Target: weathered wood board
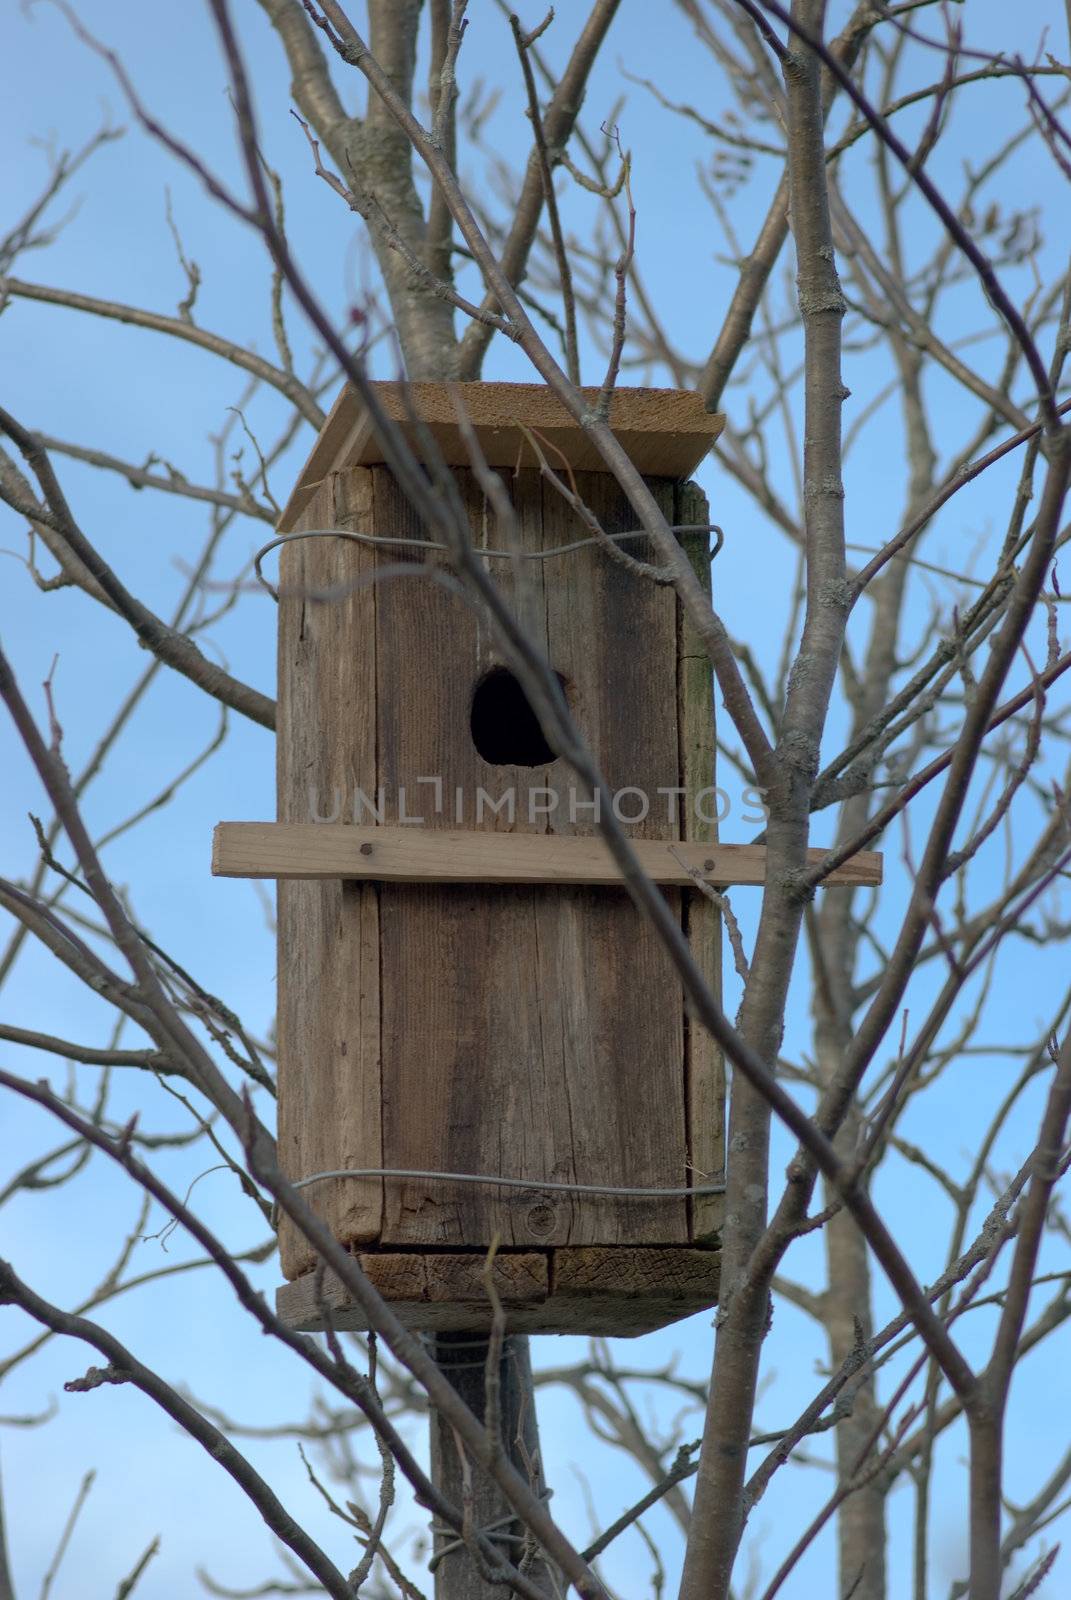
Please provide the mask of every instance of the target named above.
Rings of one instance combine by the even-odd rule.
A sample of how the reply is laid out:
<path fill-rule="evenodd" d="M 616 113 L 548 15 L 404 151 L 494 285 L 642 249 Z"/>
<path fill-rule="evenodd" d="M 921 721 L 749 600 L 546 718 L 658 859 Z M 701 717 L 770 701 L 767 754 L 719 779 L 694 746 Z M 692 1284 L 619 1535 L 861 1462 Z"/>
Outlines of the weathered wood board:
<path fill-rule="evenodd" d="M 677 605 L 678 715 L 682 795 L 681 816 L 682 853 L 696 849 L 705 880 L 723 886 L 738 880 L 717 865 L 723 849 L 718 843 L 717 808 L 699 811 L 691 798 L 716 784 L 716 716 L 711 665 L 695 627 Z M 721 1049 L 686 1007 L 683 1026 L 686 1120 L 688 1133 L 689 1185 L 693 1187 L 725 1181 L 725 1072 Z M 682 921 L 695 962 L 707 978 L 719 1006 L 722 999 L 722 933 L 720 911 L 708 896 L 690 893 L 682 897 Z M 720 1194 L 690 1198 L 690 1235 L 696 1243 L 716 1239 L 721 1226 L 725 1202 Z M 707 500 L 697 485 L 687 483 L 677 487 L 674 522 L 678 526 L 710 523 Z M 694 535 L 681 534 L 681 540 L 705 593 L 712 588 L 710 537 L 706 530 Z M 744 865 L 737 852 L 747 846 L 726 847 L 738 872 Z M 756 866 L 765 877 L 765 860 Z"/>
<path fill-rule="evenodd" d="M 423 830 L 423 816 L 419 826 L 369 827 L 326 822 L 298 824 L 229 822 L 217 825 L 214 838 L 212 873 L 225 877 L 431 883 L 592 885 L 621 886 L 621 874 L 603 838 Z M 766 879 L 766 847 L 636 839 L 632 842 L 642 870 L 656 883 L 681 887 L 695 886 L 697 878 L 711 885 L 761 885 Z M 872 886 L 881 883 L 882 855 L 862 851 L 828 876 L 828 885 Z M 827 853 L 818 847 L 807 852 L 808 864 L 818 866 Z"/>
<path fill-rule="evenodd" d="M 545 383 L 475 383 L 453 386 L 435 382 L 404 384 L 381 380 L 372 385 L 389 418 L 409 432 L 411 416 L 419 417 L 448 465 L 467 467 L 471 458 L 457 421 L 457 404 L 463 405 L 489 465 L 512 468 L 537 466 L 530 437 L 523 429 L 534 430 L 552 462 L 565 458 L 575 470 L 605 470 L 598 452 Z M 694 471 L 724 427 L 724 416 L 708 412 L 700 395 L 693 391 L 629 387 L 616 389 L 611 402 L 610 425 L 639 471 L 683 480 Z M 346 384 L 339 394 L 277 525 L 282 533 L 296 527 L 313 494 L 330 475 L 384 462 L 384 455 L 357 394 Z M 589 406 L 598 402 L 599 391 L 593 388 L 582 391 Z"/>
<path fill-rule="evenodd" d="M 376 884 L 280 882 L 278 890 L 278 958 L 279 1151 L 283 1171 L 292 1178 L 336 1167 L 382 1167 L 378 891 Z M 366 582 L 375 560 L 368 548 L 347 540 L 295 541 L 281 552 L 278 650 L 277 813 L 282 822 L 308 822 L 316 795 L 374 783 L 377 733 L 375 699 L 375 586 Z M 382 1183 L 348 1180 L 319 1184 L 309 1200 L 337 1237 L 351 1243 L 378 1240 L 382 1213 Z M 317 492 L 305 520 L 310 525 L 370 530 L 372 507 L 367 473 L 333 478 Z M 311 1264 L 309 1247 L 285 1217 L 279 1228 L 283 1271 L 289 1276 Z M 345 722 L 334 737 L 324 719 L 342 712 Z"/>
<path fill-rule="evenodd" d="M 719 1252 L 678 1246 L 669 1249 L 596 1247 L 496 1254 L 492 1280 L 510 1332 L 545 1333 L 573 1332 L 586 1335 L 623 1337 L 641 1335 L 715 1305 L 719 1294 Z M 484 1331 L 491 1327 L 492 1310 L 485 1279 L 485 1258 L 476 1254 L 359 1252 L 354 1259 L 405 1326 L 415 1331 Z M 277 1290 L 277 1312 L 288 1325 L 310 1332 L 323 1330 L 326 1310 L 337 1330 L 368 1331 L 367 1318 L 334 1274 L 308 1272 Z"/>
<path fill-rule="evenodd" d="M 681 1187 L 687 1166 L 680 989 L 666 953 L 622 889 L 382 884 L 380 890 L 384 1166 L 531 1178 L 531 1194 L 403 1180 L 386 1183 L 381 1243 L 392 1248 L 469 1247 L 498 1238 L 503 1247 L 688 1242 L 687 1209 L 683 1201 L 570 1196 L 539 1191 L 539 1180 L 645 1187 Z M 677 773 L 675 597 L 588 548 L 554 562 L 494 563 L 506 600 L 520 606 L 567 688 L 568 697 L 612 788 L 673 783 Z M 384 583 L 377 593 L 378 776 L 390 807 L 419 774 L 442 776 L 445 795 L 514 792 L 514 819 L 495 818 L 489 833 L 591 835 L 595 822 L 568 799 L 569 775 L 561 761 L 539 766 L 492 765 L 479 756 L 468 726 L 473 692 L 482 675 L 501 660 L 495 641 L 455 596 L 421 578 Z M 531 473 L 509 480 L 526 549 L 555 548 L 577 535 L 559 497 Z M 605 475 L 578 473 L 575 484 L 610 533 L 633 527 L 635 514 Z M 377 528 L 412 537 L 420 530 L 385 468 L 372 467 Z M 478 542 L 500 538 L 468 473 L 458 472 Z M 639 830 L 648 837 L 679 838 L 679 827 L 664 814 L 651 816 Z M 448 831 L 454 826 L 445 809 L 421 831 Z M 550 794 L 560 798 L 550 815 L 538 810 Z M 643 651 L 621 646 L 631 636 L 645 640 Z"/>

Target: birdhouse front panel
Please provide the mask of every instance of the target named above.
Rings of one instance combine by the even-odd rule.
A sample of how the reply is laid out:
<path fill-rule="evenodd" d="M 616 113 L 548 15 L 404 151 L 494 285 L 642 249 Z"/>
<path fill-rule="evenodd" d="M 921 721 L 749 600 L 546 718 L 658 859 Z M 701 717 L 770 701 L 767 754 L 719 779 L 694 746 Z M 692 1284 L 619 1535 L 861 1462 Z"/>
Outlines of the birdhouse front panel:
<path fill-rule="evenodd" d="M 539 1188 L 541 1180 L 618 1187 L 682 1187 L 688 1165 L 682 1071 L 682 1005 L 670 962 L 622 889 L 388 884 L 380 888 L 384 1165 L 526 1178 L 532 1191 L 414 1181 L 386 1183 L 382 1240 L 389 1245 L 456 1245 L 499 1238 L 504 1246 L 684 1241 L 689 1237 L 685 1202 L 561 1194 Z M 562 834 L 594 832 L 592 813 L 566 765 L 555 759 L 487 628 L 458 597 L 421 579 L 385 582 L 376 593 L 379 776 L 388 794 L 427 814 L 423 826 Z M 655 795 L 679 770 L 674 596 L 641 580 L 592 549 L 515 564 L 494 560 L 496 575 L 556 671 L 579 724 L 597 751 L 610 785 Z M 576 519 L 563 517 L 539 478 L 527 473 L 511 484 L 527 555 L 576 540 Z M 622 498 L 601 477 L 577 483 L 610 532 L 634 525 Z M 480 495 L 468 473 L 458 472 L 476 532 L 495 539 Z M 636 830 L 646 836 L 679 838 L 679 817 L 652 814 Z M 432 786 L 412 805 L 415 776 L 432 774 L 442 779 L 441 811 Z M 386 469 L 373 469 L 374 501 L 385 484 L 393 492 Z"/>
<path fill-rule="evenodd" d="M 687 1245 L 699 1219 L 686 1199 L 569 1193 L 546 1184 L 673 1190 L 703 1182 L 720 1159 L 720 1107 L 713 1062 L 691 1079 L 681 988 L 659 941 L 621 887 L 346 882 L 280 883 L 280 1155 L 290 1176 L 369 1169 L 523 1180 L 523 1187 L 427 1178 L 327 1179 L 305 1193 L 343 1241 L 387 1249 L 535 1249 L 576 1245 Z M 329 477 L 306 507 L 301 522 L 418 543 L 365 545 L 341 539 L 294 540 L 284 551 L 280 578 L 279 817 L 480 833 L 593 834 L 593 808 L 565 763 L 555 757 L 488 627 L 458 595 L 438 554 L 418 546 L 424 534 L 385 466 L 356 467 Z M 684 790 L 697 787 L 696 759 L 712 782 L 712 751 L 681 707 L 688 680 L 676 594 L 616 562 L 596 545 L 553 555 L 585 532 L 558 493 L 532 471 L 506 476 L 523 541 L 512 559 L 486 557 L 507 597 L 547 655 L 634 837 L 675 841 L 689 833 Z M 609 534 L 632 530 L 635 515 L 606 475 L 579 473 L 575 487 Z M 503 537 L 471 473 L 455 469 L 476 545 L 503 551 Z M 291 1277 L 313 1266 L 306 1244 L 283 1225 L 284 1269 Z M 655 487 L 672 522 L 681 490 L 662 482 Z M 703 1131 L 689 1125 L 704 1098 L 710 1117 Z M 664 889 L 677 914 L 686 917 L 682 890 Z M 629 541 L 629 552 L 647 560 L 643 541 Z"/>

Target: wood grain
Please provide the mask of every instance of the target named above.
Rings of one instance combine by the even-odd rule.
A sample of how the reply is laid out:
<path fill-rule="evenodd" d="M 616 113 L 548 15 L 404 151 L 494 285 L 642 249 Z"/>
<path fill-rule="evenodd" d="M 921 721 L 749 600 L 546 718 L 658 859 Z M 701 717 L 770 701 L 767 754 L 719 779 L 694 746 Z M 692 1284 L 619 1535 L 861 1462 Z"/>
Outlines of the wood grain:
<path fill-rule="evenodd" d="M 538 931 L 536 982 L 544 997 L 540 1034 L 560 1084 L 556 1104 L 572 1131 L 572 1178 L 582 1182 L 585 1169 L 599 1171 L 601 1182 L 684 1187 L 685 1138 L 681 1049 L 682 1015 L 677 977 L 658 937 L 621 888 L 564 887 L 544 903 Z M 651 812 L 631 829 L 638 842 L 662 853 L 679 832 L 656 788 L 677 771 L 675 597 L 590 547 L 570 557 L 567 569 L 555 557 L 543 562 L 548 656 L 565 679 L 571 708 L 611 791 L 638 788 L 651 798 Z M 687 1240 L 687 1207 L 683 1201 L 628 1201 L 584 1198 L 576 1203 L 582 1225 L 554 1243 L 636 1245 Z M 560 801 L 549 820 L 548 846 L 579 853 L 599 844 L 594 812 L 570 803 L 576 777 L 559 761 L 548 778 Z M 605 474 L 576 472 L 574 488 L 609 533 L 630 527 L 633 515 L 615 483 Z M 544 483 L 539 512 L 543 550 L 553 550 L 578 535 L 578 519 L 553 486 Z M 662 509 L 672 515 L 672 485 L 658 479 L 649 484 Z M 642 560 L 651 558 L 645 540 L 629 546 Z"/>
<path fill-rule="evenodd" d="M 338 879 L 423 884 L 537 885 L 541 884 L 621 886 L 620 872 L 601 836 L 586 837 L 431 829 L 427 827 L 357 826 L 340 824 L 229 822 L 216 825 L 211 869 L 216 876 L 230 877 L 323 880 Z M 694 872 L 711 885 L 760 885 L 765 881 L 766 855 L 765 846 L 710 844 L 694 841 L 633 839 L 634 848 L 647 875 L 660 885 L 695 886 Z M 882 855 L 863 851 L 824 880 L 829 885 L 873 885 L 881 882 Z M 827 852 L 817 848 L 808 852 L 808 864 L 818 864 Z"/>
<path fill-rule="evenodd" d="M 551 891 L 424 882 L 384 883 L 381 889 L 384 1081 L 383 1130 L 386 1166 L 557 1178 L 563 1138 L 559 1108 L 544 1090 L 539 1042 L 541 996 L 533 980 L 535 899 Z M 434 792 L 425 785 L 425 839 L 449 834 L 457 789 L 472 803 L 479 788 L 514 787 L 518 799 L 517 830 L 542 827 L 527 820 L 529 792 L 546 785 L 545 768 L 488 767 L 475 750 L 469 723 L 472 694 L 479 679 L 501 660 L 485 627 L 455 596 L 416 578 L 390 582 L 380 592 L 378 615 L 379 774 L 390 816 L 420 776 L 438 776 L 443 783 L 443 813 L 434 813 Z M 387 1184 L 382 1242 L 389 1245 L 486 1246 L 497 1234 L 505 1246 L 543 1245 L 545 1211 L 540 1194 L 504 1193 L 414 1180 Z M 379 526 L 407 537 L 419 536 L 419 526 L 386 469 L 374 468 Z M 478 544 L 501 541 L 469 474 L 455 473 Z M 512 563 L 497 562 L 496 575 L 509 602 L 519 601 Z M 536 593 L 532 616 L 542 610 L 538 565 L 530 563 L 523 582 Z M 484 817 L 482 838 L 497 838 L 507 819 Z M 568 1205 L 555 1212 L 568 1239 Z M 522 503 L 527 490 L 523 481 L 515 491 Z"/>
<path fill-rule="evenodd" d="M 671 969 L 623 890 L 422 883 L 384 883 L 381 891 L 384 1081 L 384 1166 L 508 1174 L 533 1180 L 529 1194 L 409 1181 L 387 1184 L 382 1241 L 391 1247 L 485 1245 L 497 1234 L 506 1248 L 583 1243 L 662 1243 L 687 1237 L 683 1203 L 589 1199 L 540 1192 L 539 1180 L 678 1187 L 684 1168 L 679 996 Z M 446 794 L 517 790 L 515 820 L 496 823 L 477 840 L 495 851 L 546 847 L 548 818 L 530 815 L 527 799 L 537 790 L 557 792 L 564 780 L 561 762 L 535 768 L 489 765 L 476 751 L 467 722 L 473 689 L 483 673 L 501 660 L 493 640 L 450 594 L 417 581 L 392 583 L 381 591 L 377 612 L 380 777 L 388 799 L 419 774 L 442 774 Z M 648 750 L 652 740 L 670 740 L 670 772 L 676 773 L 673 638 L 657 631 L 668 597 L 591 550 L 570 557 L 568 572 L 525 562 L 521 594 L 510 563 L 495 563 L 508 601 L 521 607 L 565 680 L 577 714 L 610 774 L 667 767 Z M 528 474 L 511 484 L 527 547 L 562 541 L 538 477 Z M 629 624 L 652 638 L 651 656 L 669 687 L 668 700 L 644 662 L 632 667 L 636 694 L 614 698 Z M 409 532 L 411 515 L 385 472 L 375 468 L 377 524 L 391 531 Z M 478 542 L 503 540 L 467 473 L 457 472 Z M 552 599 L 567 588 L 586 599 L 590 615 L 553 622 Z M 421 838 L 457 832 L 446 815 L 429 815 Z M 603 509 L 613 531 L 629 511 L 620 496 Z M 458 841 L 439 847 L 456 859 Z"/>
<path fill-rule="evenodd" d="M 546 384 L 474 383 L 455 385 L 431 382 L 401 383 L 384 381 L 373 385 L 389 417 L 408 431 L 410 411 L 421 417 L 448 465 L 469 467 L 470 457 L 457 425 L 454 394 L 466 408 L 489 465 L 513 468 L 537 465 L 531 445 L 518 424 L 539 431 L 545 452 L 556 467 L 564 461 L 575 470 L 605 471 L 604 463 L 586 433 L 576 424 Z M 724 415 L 707 413 L 701 397 L 694 391 L 642 388 L 617 388 L 611 401 L 610 426 L 640 472 L 672 479 L 688 477 L 724 428 Z M 280 519 L 279 532 L 293 528 L 318 484 L 332 473 L 347 471 L 355 466 L 381 464 L 385 458 L 355 391 L 344 385 L 331 410 Z M 591 388 L 581 391 L 592 406 L 598 400 L 599 390 Z"/>
<path fill-rule="evenodd" d="M 280 881 L 278 893 L 278 1042 L 279 1148 L 282 1171 L 293 1178 L 338 1167 L 382 1167 L 380 1057 L 378 887 L 370 883 Z M 375 588 L 365 584 L 373 559 L 368 548 L 347 540 L 299 540 L 281 551 L 278 656 L 277 806 L 283 826 L 332 813 L 336 799 L 375 785 Z M 379 1238 L 383 1185 L 375 1180 L 318 1183 L 309 1201 L 343 1243 L 366 1242 Z M 368 530 L 372 521 L 371 474 L 362 470 L 330 480 L 308 508 L 309 524 Z M 314 1259 L 304 1238 L 284 1218 L 279 1229 L 282 1266 L 288 1277 L 308 1268 Z"/>
<path fill-rule="evenodd" d="M 704 880 L 725 887 L 736 880 L 723 874 L 715 880 L 704 866 L 712 846 L 715 861 L 727 847 L 718 846 L 718 828 L 716 807 L 696 807 L 696 797 L 716 784 L 716 719 L 712 668 L 699 634 L 678 602 L 677 611 L 678 714 L 680 734 L 680 782 L 682 789 L 682 837 L 689 842 L 681 853 L 704 872 Z M 684 1063 L 689 1185 L 723 1181 L 725 1166 L 725 1079 L 723 1055 L 711 1034 L 686 1010 L 684 1021 Z M 683 897 L 683 923 L 694 959 L 720 1006 L 722 998 L 722 925 L 718 907 L 705 895 L 694 893 Z M 691 1238 L 697 1242 L 713 1240 L 720 1234 L 724 1211 L 724 1195 L 693 1196 L 689 1203 Z M 674 523 L 705 525 L 711 520 L 705 496 L 696 484 L 678 485 Z M 694 536 L 679 535 L 705 593 L 711 592 L 711 537 L 705 532 Z"/>
<path fill-rule="evenodd" d="M 679 1246 L 667 1249 L 615 1247 L 560 1248 L 549 1252 L 499 1252 L 494 1259 L 494 1281 L 510 1332 L 582 1334 L 623 1337 L 641 1335 L 717 1304 L 721 1259 L 717 1252 Z M 412 1252 L 361 1252 L 355 1260 L 406 1326 L 414 1331 L 487 1331 L 492 1318 L 484 1280 L 485 1258 L 479 1254 Z M 338 1279 L 326 1271 L 318 1289 L 314 1273 L 310 1272 L 277 1290 L 276 1309 L 286 1324 L 310 1333 L 323 1330 L 325 1306 L 339 1330 L 367 1331 L 369 1323 Z"/>

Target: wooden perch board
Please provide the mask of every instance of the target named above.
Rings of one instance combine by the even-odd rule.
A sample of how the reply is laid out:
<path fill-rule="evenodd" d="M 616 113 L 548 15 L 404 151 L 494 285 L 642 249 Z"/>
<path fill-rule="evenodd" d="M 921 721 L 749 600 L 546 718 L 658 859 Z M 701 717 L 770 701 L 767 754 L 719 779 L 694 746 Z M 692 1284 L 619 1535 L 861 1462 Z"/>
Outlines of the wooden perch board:
<path fill-rule="evenodd" d="M 519 833 L 453 832 L 402 826 L 363 827 L 349 824 L 226 822 L 216 825 L 211 869 L 216 876 L 292 880 L 344 879 L 430 883 L 621 885 L 621 874 L 602 838 Z M 765 882 L 766 849 L 758 845 L 632 839 L 633 848 L 649 877 L 659 884 L 685 886 L 695 882 L 695 873 L 711 885 L 761 885 Z M 874 886 L 882 881 L 882 856 L 863 851 L 828 875 L 826 885 Z M 808 865 L 820 864 L 826 851 L 808 850 Z"/>

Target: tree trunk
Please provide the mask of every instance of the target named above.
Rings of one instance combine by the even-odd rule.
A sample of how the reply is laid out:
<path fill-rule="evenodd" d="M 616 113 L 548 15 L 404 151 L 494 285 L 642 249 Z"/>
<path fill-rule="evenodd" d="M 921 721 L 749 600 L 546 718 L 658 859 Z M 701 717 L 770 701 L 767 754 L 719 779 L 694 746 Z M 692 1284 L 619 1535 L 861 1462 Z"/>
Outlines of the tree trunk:
<path fill-rule="evenodd" d="M 837 1371 L 859 1343 L 869 1341 L 873 1332 L 871 1309 L 871 1276 L 866 1244 L 851 1216 L 842 1208 L 824 1229 L 828 1270 L 828 1287 L 823 1298 L 823 1321 L 828 1339 L 831 1371 Z M 852 1600 L 886 1600 L 884 1480 L 880 1474 L 851 1492 L 841 1506 L 837 1517 L 839 1596 L 851 1595 Z M 851 1412 L 836 1427 L 837 1471 L 842 1483 L 856 1475 L 860 1457 L 864 1457 L 859 1472 L 864 1480 L 881 1447 L 881 1441 L 871 1444 L 879 1416 L 873 1371 L 869 1368 L 858 1381 Z M 858 1119 L 851 1115 L 837 1140 L 839 1152 L 845 1156 L 856 1143 Z M 837 1196 L 827 1185 L 824 1199 L 829 1205 Z"/>
<path fill-rule="evenodd" d="M 873 1438 L 879 1415 L 875 1375 L 869 1366 L 854 1382 L 852 1411 L 838 1422 L 836 1430 L 837 1474 L 841 1485 L 862 1479 L 841 1504 L 837 1517 L 838 1563 L 838 1596 L 851 1595 L 852 1600 L 886 1600 L 885 1527 L 885 1482 L 882 1475 L 868 1476 L 882 1442 Z M 853 1219 L 843 1208 L 832 1217 L 823 1231 L 827 1268 L 827 1286 L 820 1300 L 820 1317 L 828 1342 L 830 1371 L 837 1371 L 858 1345 L 869 1340 L 873 1334 L 871 1269 L 866 1245 Z M 823 1084 L 831 1083 L 850 1041 L 850 973 L 857 954 L 858 934 L 850 913 L 849 893 L 830 892 L 815 920 L 826 979 L 815 989 L 815 1051 Z M 834 1141 L 840 1156 L 849 1160 L 857 1149 L 861 1128 L 859 1110 L 853 1106 Z M 844 809 L 843 826 L 850 826 L 866 802 L 853 800 Z M 828 1184 L 824 1186 L 824 1203 L 830 1205 L 838 1198 Z"/>

